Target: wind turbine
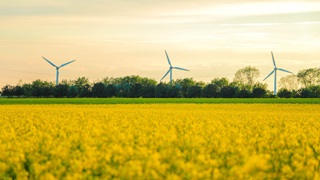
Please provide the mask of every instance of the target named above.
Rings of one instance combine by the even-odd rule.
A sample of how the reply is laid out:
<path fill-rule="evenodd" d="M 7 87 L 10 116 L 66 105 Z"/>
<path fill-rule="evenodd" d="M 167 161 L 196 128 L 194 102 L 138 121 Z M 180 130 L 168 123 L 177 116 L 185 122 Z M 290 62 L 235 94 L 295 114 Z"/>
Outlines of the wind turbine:
<path fill-rule="evenodd" d="M 171 63 L 168 55 L 166 51 L 165 52 L 168 62 L 169 66 L 170 65 L 169 69 L 166 73 L 162 78 L 160 81 L 161 82 L 168 74 L 170 71 L 170 83 L 172 83 L 172 69 L 176 69 L 181 70 L 188 71 L 190 70 L 178 67 L 173 67 Z"/>
<path fill-rule="evenodd" d="M 75 61 L 75 60 L 70 61 L 59 66 L 57 66 L 50 61 L 44 57 L 43 56 L 41 57 L 54 67 L 56 68 L 56 85 L 58 85 L 59 74 L 59 70 L 60 68 L 65 66 Z"/>
<path fill-rule="evenodd" d="M 281 68 L 277 68 L 274 58 L 272 50 L 271 52 L 272 58 L 274 66 L 274 69 L 263 81 L 273 74 L 274 72 L 274 95 L 278 94 L 277 93 L 277 70 L 278 70 L 289 73 L 293 74 L 293 73 L 287 70 Z"/>

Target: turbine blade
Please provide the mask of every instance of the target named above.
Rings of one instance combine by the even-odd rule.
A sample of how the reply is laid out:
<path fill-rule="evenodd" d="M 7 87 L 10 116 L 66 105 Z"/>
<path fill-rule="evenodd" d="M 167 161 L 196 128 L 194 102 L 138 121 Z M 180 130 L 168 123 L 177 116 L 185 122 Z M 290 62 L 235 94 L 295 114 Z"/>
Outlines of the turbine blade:
<path fill-rule="evenodd" d="M 61 65 L 59 68 L 60 68 L 69 64 L 75 61 L 76 60 L 71 60 L 73 61 L 70 61 Z"/>
<path fill-rule="evenodd" d="M 168 55 L 166 51 L 165 51 L 168 62 L 170 66 L 172 66 Z"/>
<path fill-rule="evenodd" d="M 43 56 L 41 57 L 54 67 L 58 67 L 50 61 L 44 57 Z"/>
<path fill-rule="evenodd" d="M 160 81 L 161 81 L 167 76 L 171 69 L 169 69 L 166 73 L 161 79 Z"/>
<path fill-rule="evenodd" d="M 263 81 L 273 74 L 275 70 L 273 70 L 266 78 L 265 77 Z"/>
<path fill-rule="evenodd" d="M 287 70 L 281 68 L 277 68 L 278 70 L 289 73 L 293 74 L 293 73 Z"/>
<path fill-rule="evenodd" d="M 190 70 L 178 67 L 172 67 L 175 69 L 187 71 L 191 71 Z"/>
<path fill-rule="evenodd" d="M 273 52 L 271 51 L 273 63 L 274 65 L 274 67 L 276 67 L 276 63 L 274 57 Z"/>

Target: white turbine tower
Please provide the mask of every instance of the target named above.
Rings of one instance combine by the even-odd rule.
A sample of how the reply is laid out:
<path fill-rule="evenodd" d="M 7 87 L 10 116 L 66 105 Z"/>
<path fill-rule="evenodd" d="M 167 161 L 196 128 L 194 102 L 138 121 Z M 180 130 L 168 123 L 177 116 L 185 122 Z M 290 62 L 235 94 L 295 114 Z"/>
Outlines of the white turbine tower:
<path fill-rule="evenodd" d="M 274 69 L 263 81 L 268 78 L 268 77 L 272 75 L 273 72 L 274 74 L 274 95 L 278 94 L 277 93 L 277 70 L 278 70 L 289 73 L 293 74 L 293 73 L 287 70 L 281 68 L 277 68 L 274 58 L 273 53 L 272 51 L 271 53 L 274 66 Z"/>
<path fill-rule="evenodd" d="M 58 85 L 59 74 L 59 70 L 60 68 L 65 66 L 75 61 L 75 60 L 70 61 L 59 66 L 57 66 L 47 59 L 42 56 L 43 59 L 45 60 L 54 67 L 56 68 L 56 85 Z"/>
<path fill-rule="evenodd" d="M 168 62 L 169 66 L 170 65 L 169 69 L 166 73 L 162 78 L 160 81 L 161 82 L 168 74 L 170 71 L 170 83 L 172 83 L 172 69 L 176 69 L 181 70 L 188 71 L 190 70 L 178 67 L 173 67 L 171 63 L 168 55 L 166 51 L 165 51 Z"/>

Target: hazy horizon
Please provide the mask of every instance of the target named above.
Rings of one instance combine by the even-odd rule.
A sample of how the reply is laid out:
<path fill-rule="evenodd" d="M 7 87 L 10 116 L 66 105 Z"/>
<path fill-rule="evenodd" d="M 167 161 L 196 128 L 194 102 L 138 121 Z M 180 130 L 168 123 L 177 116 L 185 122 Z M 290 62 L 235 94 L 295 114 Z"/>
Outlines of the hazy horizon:
<path fill-rule="evenodd" d="M 320 3 L 314 0 L 300 1 L 280 0 L 262 1 L 245 0 L 241 1 L 229 0 L 221 2 L 213 2 L 208 0 L 190 1 L 192 0 L 154 1 L 139 0 L 134 2 L 126 0 L 118 1 L 106 1 L 96 0 L 88 2 L 80 0 L 45 2 L 37 0 L 24 1 L 19 0 L 12 2 L 0 2 L 0 63 L 0 87 L 7 84 L 16 85 L 20 80 L 29 83 L 37 79 L 55 82 L 55 68 L 42 59 L 42 55 L 57 65 L 76 59 L 76 62 L 61 68 L 59 80 L 86 77 L 93 81 L 107 77 L 117 77 L 136 75 L 153 78 L 159 81 L 169 68 L 164 51 L 167 50 L 173 66 L 179 66 L 190 70 L 190 72 L 180 71 L 173 71 L 173 79 L 182 78 L 193 78 L 198 81 L 208 82 L 217 77 L 226 77 L 232 82 L 235 72 L 239 69 L 249 65 L 257 67 L 261 71 L 260 82 L 272 71 L 273 67 L 270 51 L 273 51 L 277 66 L 296 73 L 302 69 L 320 67 L 320 58 L 318 53 L 320 46 Z M 265 82 L 269 85 L 268 89 L 272 89 L 273 79 L 269 77 Z M 278 80 L 288 74 L 280 72 L 278 76 Z M 165 77 L 164 81 L 169 81 L 169 77 Z"/>

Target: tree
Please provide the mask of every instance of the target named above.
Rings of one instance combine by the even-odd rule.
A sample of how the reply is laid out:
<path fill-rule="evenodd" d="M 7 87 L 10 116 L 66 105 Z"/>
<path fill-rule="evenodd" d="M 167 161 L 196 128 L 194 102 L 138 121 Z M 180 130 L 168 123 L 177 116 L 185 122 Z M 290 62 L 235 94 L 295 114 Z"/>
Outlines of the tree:
<path fill-rule="evenodd" d="M 133 83 L 135 84 L 131 84 L 128 89 L 127 93 L 127 97 L 134 98 L 139 97 L 141 96 L 141 92 L 142 86 L 140 83 Z"/>
<path fill-rule="evenodd" d="M 29 84 L 22 84 L 21 82 L 16 86 L 5 85 L 0 92 L 2 96 L 13 97 L 87 97 L 130 97 L 135 98 L 139 97 L 150 98 L 152 97 L 163 98 L 169 97 L 174 98 L 185 97 L 192 98 L 196 97 L 216 98 L 220 97 L 225 98 L 235 97 L 244 98 L 252 97 L 256 98 L 267 97 L 276 97 L 267 90 L 267 83 L 262 84 L 258 82 L 254 83 L 250 90 L 249 86 L 235 82 L 230 83 L 227 78 L 215 78 L 210 83 L 206 84 L 200 81 L 198 82 L 191 78 L 179 79 L 170 84 L 162 83 L 157 84 L 157 82 L 153 79 L 136 76 L 124 76 L 126 77 L 112 78 L 104 78 L 103 81 L 90 84 L 88 78 L 80 77 L 75 80 L 63 80 L 60 84 L 56 86 L 51 82 L 43 81 L 38 79 Z M 318 82 L 313 79 L 306 82 L 310 86 L 295 90 L 283 89 L 279 95 L 279 97 L 309 97 L 320 98 L 320 85 L 311 85 Z M 283 81 L 284 86 L 288 87 L 296 83 L 296 80 L 291 81 L 291 78 L 295 78 L 293 75 L 285 77 L 290 80 L 284 79 Z M 301 74 L 310 74 L 311 69 L 307 71 L 300 71 Z M 307 73 L 301 73 L 302 72 L 309 72 Z M 317 69 L 311 72 L 315 72 Z"/>
<path fill-rule="evenodd" d="M 18 85 L 14 87 L 13 91 L 13 95 L 17 97 L 20 97 L 24 95 L 24 90 L 22 86 Z"/>
<path fill-rule="evenodd" d="M 116 95 L 116 89 L 115 85 L 111 84 L 107 84 L 109 85 L 105 85 L 103 93 L 104 95 L 104 97 L 112 97 Z"/>
<path fill-rule="evenodd" d="M 101 98 L 106 96 L 104 94 L 105 84 L 101 82 L 97 82 L 96 84 L 95 82 L 92 88 L 92 95 L 93 97 L 97 97 Z"/>
<path fill-rule="evenodd" d="M 89 85 L 90 87 L 90 83 L 88 78 L 84 77 L 78 77 L 77 79 L 73 81 L 73 85 L 76 86 L 80 94 L 82 94 L 80 93 L 84 90 L 83 89 L 88 87 Z"/>
<path fill-rule="evenodd" d="M 187 92 L 188 88 L 192 86 L 196 85 L 196 81 L 192 78 L 185 78 L 183 79 L 178 79 L 174 81 L 173 80 L 173 84 L 178 85 L 181 87 L 182 91 L 183 98 L 184 97 L 188 97 Z"/>
<path fill-rule="evenodd" d="M 179 98 L 183 97 L 182 91 L 182 87 L 178 84 L 170 84 L 172 83 L 168 84 L 166 90 L 167 88 L 166 94 L 167 92 L 166 97 L 173 98 Z"/>
<path fill-rule="evenodd" d="M 32 97 L 32 90 L 33 92 L 32 85 L 30 84 L 23 84 L 22 86 L 24 94 L 23 93 L 24 97 Z"/>
<path fill-rule="evenodd" d="M 1 96 L 8 97 L 12 97 L 13 96 L 14 86 L 10 85 L 4 85 L 6 86 L 2 87 L 1 94 Z"/>
<path fill-rule="evenodd" d="M 55 86 L 54 91 L 54 96 L 58 98 L 62 98 L 67 96 L 68 94 L 69 85 L 67 84 L 57 84 L 59 85 Z"/>
<path fill-rule="evenodd" d="M 297 97 L 304 98 L 313 98 L 314 97 L 312 91 L 308 88 L 302 88 L 300 89 L 299 89 L 297 93 Z"/>
<path fill-rule="evenodd" d="M 289 91 L 296 90 L 299 88 L 299 81 L 297 75 L 292 75 L 294 74 L 290 75 L 280 78 L 280 83 L 279 81 L 280 89 L 285 89 Z"/>
<path fill-rule="evenodd" d="M 61 81 L 59 84 L 64 84 L 69 86 L 73 85 L 73 81 L 71 80 L 64 79 L 62 80 Z"/>
<path fill-rule="evenodd" d="M 253 87 L 252 95 L 250 95 L 254 98 L 261 98 L 266 97 L 267 91 L 266 89 L 260 86 L 257 86 Z"/>
<path fill-rule="evenodd" d="M 220 94 L 220 97 L 225 98 L 232 98 L 236 97 L 237 93 L 238 95 L 239 90 L 240 90 L 238 86 L 235 85 L 237 84 L 232 83 L 226 86 L 222 87 Z"/>
<path fill-rule="evenodd" d="M 320 85 L 320 68 L 311 68 L 307 69 L 304 69 L 299 71 L 297 75 L 299 81 L 303 86 L 307 88 L 313 86 Z"/>
<path fill-rule="evenodd" d="M 289 90 L 283 88 L 279 90 L 277 94 L 278 97 L 285 98 L 292 98 L 293 97 L 293 93 Z"/>
<path fill-rule="evenodd" d="M 215 94 L 216 96 L 216 86 L 213 84 L 207 84 L 203 89 L 201 93 L 201 97 L 209 98 L 216 97 Z"/>
<path fill-rule="evenodd" d="M 34 81 L 33 81 L 31 85 L 32 91 L 32 96 L 37 97 L 49 97 L 53 95 L 54 94 L 53 90 L 54 88 L 54 84 L 51 82 L 43 81 L 39 79 Z"/>
<path fill-rule="evenodd" d="M 161 82 L 161 83 L 158 84 L 155 88 L 155 97 L 158 98 L 162 98 L 166 97 L 168 89 L 166 84 Z"/>
<path fill-rule="evenodd" d="M 314 86 L 310 87 L 310 88 L 312 92 L 314 97 L 316 98 L 320 98 L 320 85 L 316 86 Z"/>
<path fill-rule="evenodd" d="M 298 91 L 300 96 L 300 97 L 305 98 L 320 98 L 320 85 L 316 86 L 311 86 L 307 88 L 303 88 Z"/>
<path fill-rule="evenodd" d="M 78 88 L 75 86 L 73 85 L 69 87 L 67 97 L 72 97 L 73 98 L 77 96 L 78 96 L 79 92 Z"/>
<path fill-rule="evenodd" d="M 141 89 L 141 96 L 144 98 L 151 98 L 155 97 L 155 86 L 151 85 L 145 85 L 147 86 L 143 86 Z"/>
<path fill-rule="evenodd" d="M 116 95 L 119 97 L 138 97 L 142 96 L 141 91 L 144 86 L 156 86 L 157 82 L 155 79 L 148 78 L 137 76 L 131 75 L 133 76 L 128 76 L 116 78 L 109 78 L 107 77 L 102 80 L 103 83 L 108 84 L 112 84 L 116 86 L 117 91 Z"/>
<path fill-rule="evenodd" d="M 243 88 L 245 89 L 241 89 L 239 90 L 237 95 L 236 96 L 236 97 L 241 98 L 250 98 L 251 97 L 251 93 L 250 90 Z"/>
<path fill-rule="evenodd" d="M 222 97 L 225 95 L 222 95 L 223 88 L 227 86 L 229 86 L 229 82 L 227 78 L 223 77 L 224 78 L 216 78 L 211 81 L 211 84 L 215 87 L 213 88 L 215 92 L 213 93 L 214 95 L 214 97 Z"/>
<path fill-rule="evenodd" d="M 201 86 L 197 84 L 196 85 L 188 87 L 187 91 L 186 95 L 187 93 L 187 97 L 192 98 L 199 98 L 201 96 L 202 86 Z"/>
<path fill-rule="evenodd" d="M 143 77 L 141 78 L 139 83 L 143 86 L 156 86 L 157 85 L 157 81 L 154 79 L 149 78 L 145 77 Z"/>
<path fill-rule="evenodd" d="M 234 82 L 238 84 L 242 87 L 245 87 L 250 89 L 248 90 L 252 90 L 252 89 L 254 85 L 257 81 L 257 79 L 260 75 L 260 73 L 258 69 L 254 67 L 248 66 L 247 67 L 240 69 L 235 73 Z"/>
<path fill-rule="evenodd" d="M 132 75 L 133 76 L 128 76 L 116 78 L 107 78 L 109 77 L 104 78 L 101 82 L 103 82 L 105 84 L 118 84 L 123 85 L 128 84 L 132 85 L 131 84 L 139 83 L 143 86 L 148 85 L 154 85 L 154 87 L 157 83 L 158 82 L 154 79 L 143 77 Z"/>
<path fill-rule="evenodd" d="M 84 87 L 83 85 L 79 91 L 79 97 L 92 97 L 92 88 L 89 84 L 85 84 Z"/>
<path fill-rule="evenodd" d="M 111 84 L 116 84 L 115 79 L 116 78 L 112 78 L 106 77 L 102 79 L 101 82 L 108 85 Z"/>

